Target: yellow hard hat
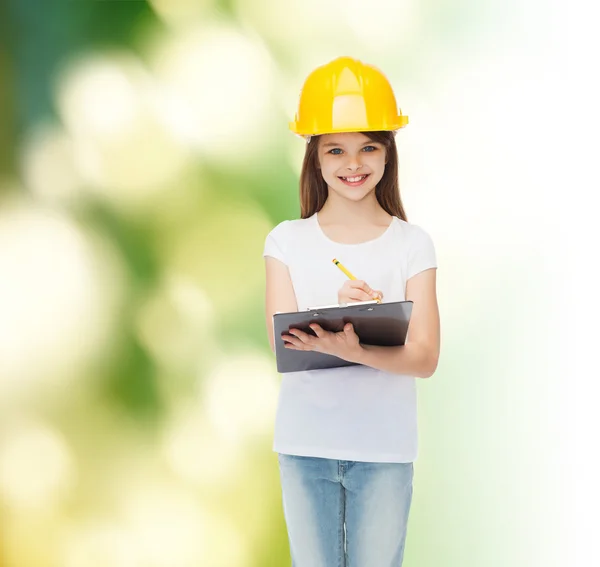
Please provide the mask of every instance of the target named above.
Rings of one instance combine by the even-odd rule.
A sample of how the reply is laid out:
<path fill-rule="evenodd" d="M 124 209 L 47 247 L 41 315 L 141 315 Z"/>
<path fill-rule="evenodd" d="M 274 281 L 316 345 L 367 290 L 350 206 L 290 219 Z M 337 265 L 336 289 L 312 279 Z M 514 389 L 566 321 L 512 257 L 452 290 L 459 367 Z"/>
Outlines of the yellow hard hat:
<path fill-rule="evenodd" d="M 408 118 L 398 109 L 392 87 L 383 73 L 377 68 L 350 57 L 340 57 L 312 71 L 305 81 L 300 96 L 298 109 L 294 121 L 289 124 L 290 129 L 295 133 L 302 136 L 308 136 L 342 132 L 375 131 L 392 131 L 404 127 L 408 122 Z"/>

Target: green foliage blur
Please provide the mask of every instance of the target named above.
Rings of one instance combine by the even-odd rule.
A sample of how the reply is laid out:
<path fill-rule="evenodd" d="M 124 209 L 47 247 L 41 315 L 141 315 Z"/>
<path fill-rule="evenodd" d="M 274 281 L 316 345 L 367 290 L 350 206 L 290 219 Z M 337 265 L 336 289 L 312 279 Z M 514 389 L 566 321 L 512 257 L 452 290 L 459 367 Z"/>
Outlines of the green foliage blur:
<path fill-rule="evenodd" d="M 546 423 L 552 371 L 542 340 L 548 327 L 546 305 L 553 292 L 537 283 L 554 281 L 547 272 L 548 241 L 556 232 L 547 196 L 556 178 L 546 163 L 554 145 L 555 110 L 546 94 L 556 89 L 552 34 L 544 24 L 551 11 L 536 2 L 349 0 L 0 0 L 0 567 L 282 567 L 291 564 L 281 501 L 277 459 L 271 448 L 279 381 L 265 332 L 263 254 L 265 236 L 279 221 L 299 217 L 298 178 L 305 142 L 288 131 L 304 78 L 314 67 L 346 54 L 379 66 L 388 75 L 410 125 L 398 138 L 401 190 L 410 221 L 424 226 L 437 244 L 443 347 L 435 379 L 419 382 L 420 448 L 405 558 L 405 566 L 486 567 L 558 565 L 554 546 L 562 537 L 548 498 L 557 472 L 548 455 L 556 439 L 531 425 Z"/>

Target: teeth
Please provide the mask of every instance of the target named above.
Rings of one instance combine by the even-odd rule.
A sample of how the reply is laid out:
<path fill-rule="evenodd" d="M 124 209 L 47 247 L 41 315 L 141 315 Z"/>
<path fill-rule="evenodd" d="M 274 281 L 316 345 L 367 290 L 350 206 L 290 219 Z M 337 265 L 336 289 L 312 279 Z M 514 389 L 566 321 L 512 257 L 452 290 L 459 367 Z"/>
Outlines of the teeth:
<path fill-rule="evenodd" d="M 345 181 L 352 182 L 356 182 L 360 181 L 366 177 L 366 175 L 361 175 L 363 176 L 353 177 L 342 177 Z"/>

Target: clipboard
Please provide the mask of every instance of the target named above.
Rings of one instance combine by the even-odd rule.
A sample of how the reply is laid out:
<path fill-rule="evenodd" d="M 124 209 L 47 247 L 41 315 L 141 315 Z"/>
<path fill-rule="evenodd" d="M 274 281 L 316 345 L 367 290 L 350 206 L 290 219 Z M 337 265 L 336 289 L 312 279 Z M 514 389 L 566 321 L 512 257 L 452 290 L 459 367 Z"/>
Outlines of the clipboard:
<path fill-rule="evenodd" d="M 282 334 L 288 334 L 290 329 L 295 328 L 315 336 L 314 331 L 308 326 L 313 323 L 319 324 L 323 329 L 334 332 L 341 332 L 346 323 L 352 323 L 361 343 L 382 346 L 400 346 L 405 344 L 413 305 L 413 301 L 405 301 L 382 303 L 368 301 L 336 306 L 315 307 L 301 312 L 277 313 L 273 316 L 274 324 L 275 350 L 278 373 L 285 373 L 359 365 L 358 363 L 346 361 L 332 355 L 311 351 L 298 351 L 285 348 Z"/>

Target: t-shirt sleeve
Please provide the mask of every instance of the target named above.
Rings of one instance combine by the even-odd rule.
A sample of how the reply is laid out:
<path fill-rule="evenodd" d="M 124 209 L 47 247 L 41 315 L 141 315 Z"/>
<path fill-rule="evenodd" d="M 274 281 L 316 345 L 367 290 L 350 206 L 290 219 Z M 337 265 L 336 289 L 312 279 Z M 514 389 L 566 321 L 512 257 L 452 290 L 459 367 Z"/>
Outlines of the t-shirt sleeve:
<path fill-rule="evenodd" d="M 419 226 L 413 225 L 413 229 L 410 241 L 408 256 L 408 264 L 407 279 L 429 268 L 437 268 L 437 262 L 435 248 L 433 241 L 429 234 Z"/>
<path fill-rule="evenodd" d="M 277 226 L 267 235 L 263 253 L 263 257 L 271 256 L 287 265 L 285 235 L 288 221 L 284 221 Z"/>

